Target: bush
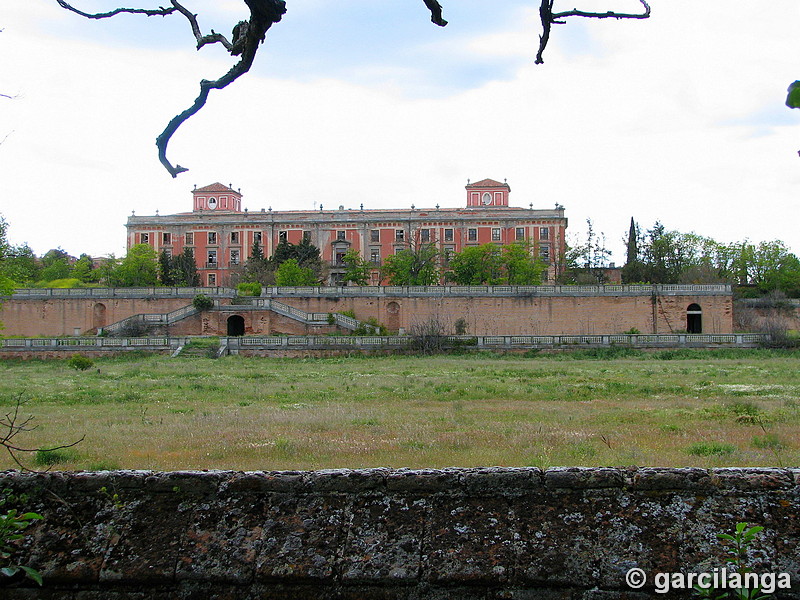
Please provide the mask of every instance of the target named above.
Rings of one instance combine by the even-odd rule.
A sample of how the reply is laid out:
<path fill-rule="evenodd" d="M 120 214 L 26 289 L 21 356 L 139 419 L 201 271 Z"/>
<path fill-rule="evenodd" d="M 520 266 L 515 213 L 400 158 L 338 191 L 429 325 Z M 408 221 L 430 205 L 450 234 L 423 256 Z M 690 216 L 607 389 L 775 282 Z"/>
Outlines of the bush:
<path fill-rule="evenodd" d="M 69 367 L 79 370 L 84 371 L 90 368 L 94 365 L 94 361 L 89 358 L 79 354 L 74 354 L 68 361 Z"/>
<path fill-rule="evenodd" d="M 238 295 L 243 296 L 250 296 L 257 297 L 261 295 L 262 289 L 260 282 L 247 282 L 245 283 L 239 283 L 237 286 L 237 291 Z"/>
<path fill-rule="evenodd" d="M 197 310 L 202 311 L 208 310 L 214 307 L 214 300 L 208 296 L 202 293 L 196 295 L 193 300 L 192 304 Z"/>

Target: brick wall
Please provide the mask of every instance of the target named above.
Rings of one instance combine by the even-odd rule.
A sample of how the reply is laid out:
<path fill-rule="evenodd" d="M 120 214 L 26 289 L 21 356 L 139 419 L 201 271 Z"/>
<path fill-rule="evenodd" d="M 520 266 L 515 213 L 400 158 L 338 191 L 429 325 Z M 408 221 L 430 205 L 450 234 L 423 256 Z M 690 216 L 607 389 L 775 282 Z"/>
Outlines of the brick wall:
<path fill-rule="evenodd" d="M 339 312 L 352 310 L 360 321 L 373 317 L 395 332 L 401 328 L 408 332 L 417 324 L 433 318 L 441 322 L 448 333 L 454 333 L 456 320 L 463 319 L 466 324 L 466 333 L 478 335 L 582 335 L 622 333 L 634 328 L 643 333 L 669 333 L 686 330 L 686 310 L 694 302 L 702 307 L 703 333 L 732 333 L 732 300 L 730 295 L 686 295 L 650 296 L 646 295 L 521 296 L 359 297 L 276 297 L 282 302 L 308 312 Z M 190 304 L 188 298 L 122 298 L 110 299 L 52 298 L 47 300 L 29 299 L 8 299 L 0 309 L 0 319 L 5 325 L 4 335 L 33 336 L 60 336 L 91 332 L 100 324 L 107 325 L 137 314 L 167 313 Z M 246 334 L 313 334 L 326 332 L 326 328 L 310 328 L 298 322 L 267 311 L 242 311 Z M 226 319 L 233 313 L 210 311 L 172 326 L 169 335 L 227 335 Z"/>
<path fill-rule="evenodd" d="M 465 599 L 610 600 L 691 597 L 684 593 L 657 594 L 654 585 L 656 573 L 706 571 L 723 566 L 723 549 L 715 534 L 732 531 L 739 520 L 766 527 L 748 558 L 756 573 L 788 572 L 795 590 L 778 598 L 800 598 L 798 538 L 800 481 L 799 469 L 753 469 L 553 468 L 476 468 L 413 471 L 383 469 L 304 472 L 202 472 L 0 473 L 0 487 L 29 495 L 22 509 L 39 511 L 45 518 L 31 527 L 23 543 L 27 564 L 40 570 L 46 582 L 41 589 L 25 580 L 0 579 L 0 596 L 9 600 L 67 598 L 76 600 L 201 598 L 206 599 Z M 636 566 L 646 572 L 649 584 L 635 594 L 625 583 L 625 573 Z"/>

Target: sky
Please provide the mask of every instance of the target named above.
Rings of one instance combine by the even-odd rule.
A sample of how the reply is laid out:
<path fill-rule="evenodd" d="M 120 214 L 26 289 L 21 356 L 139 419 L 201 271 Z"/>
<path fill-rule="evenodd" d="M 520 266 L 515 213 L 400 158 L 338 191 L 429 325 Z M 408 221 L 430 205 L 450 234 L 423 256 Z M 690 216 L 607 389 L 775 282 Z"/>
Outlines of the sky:
<path fill-rule="evenodd" d="M 207 106 L 180 128 L 169 145 L 168 158 L 190 169 L 174 179 L 159 164 L 154 140 L 170 119 L 193 103 L 201 79 L 216 79 L 235 62 L 218 44 L 198 51 L 185 18 L 126 15 L 91 21 L 60 8 L 54 0 L 4 0 L 0 18 L 0 92 L 14 97 L 0 99 L 0 212 L 9 224 L 9 241 L 29 244 L 38 255 L 58 246 L 75 255 L 124 255 L 126 217 L 190 211 L 192 188 L 220 182 L 241 190 L 245 208 L 287 210 L 344 207 L 389 208 L 465 206 L 467 180 L 508 180 L 511 205 L 547 209 L 564 204 L 573 243 L 583 242 L 589 218 L 620 265 L 625 259 L 623 242 L 632 216 L 644 230 L 660 220 L 667 228 L 711 237 L 721 242 L 782 240 L 799 253 L 798 201 L 800 197 L 800 112 L 784 106 L 788 84 L 800 78 L 800 4 L 795 0 L 770 0 L 769 5 L 749 0 L 652 0 L 649 20 L 575 19 L 554 27 L 543 65 L 534 65 L 539 37 L 538 0 L 441 0 L 448 27 L 434 26 L 422 0 L 289 0 L 283 21 L 272 27 L 251 71 L 224 90 L 212 92 Z M 203 28 L 226 33 L 247 15 L 242 0 L 184 0 Z M 556 9 L 641 11 L 637 0 L 556 0 Z M 113 1 L 75 0 L 72 4 L 88 12 L 117 7 Z M 124 6 L 155 7 L 164 3 L 131 0 Z"/>

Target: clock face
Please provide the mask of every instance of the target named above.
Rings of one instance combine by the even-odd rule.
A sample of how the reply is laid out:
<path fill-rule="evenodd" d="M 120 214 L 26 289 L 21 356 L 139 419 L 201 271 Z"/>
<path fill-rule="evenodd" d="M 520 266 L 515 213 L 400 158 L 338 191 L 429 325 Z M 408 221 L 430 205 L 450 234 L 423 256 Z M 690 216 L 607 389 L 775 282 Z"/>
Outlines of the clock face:
<path fill-rule="evenodd" d="M 485 194 L 484 192 L 482 199 L 482 204 L 487 205 L 491 204 L 491 199 L 492 201 L 491 194 L 487 192 Z"/>
<path fill-rule="evenodd" d="M 217 205 L 217 199 L 212 197 L 208 199 L 208 205 L 209 209 L 215 209 Z"/>

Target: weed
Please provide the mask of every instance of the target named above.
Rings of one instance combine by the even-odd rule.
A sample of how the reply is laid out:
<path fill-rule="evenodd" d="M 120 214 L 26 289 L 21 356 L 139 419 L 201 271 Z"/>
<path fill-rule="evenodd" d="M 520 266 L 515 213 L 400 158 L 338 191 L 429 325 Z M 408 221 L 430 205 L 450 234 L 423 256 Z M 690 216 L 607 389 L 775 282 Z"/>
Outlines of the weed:
<path fill-rule="evenodd" d="M 722 442 L 708 441 L 692 443 L 686 450 L 687 454 L 694 456 L 708 457 L 709 456 L 726 456 L 735 453 L 737 449 L 734 445 Z"/>
<path fill-rule="evenodd" d="M 38 449 L 35 454 L 33 461 L 35 465 L 42 467 L 48 467 L 75 461 L 77 457 L 76 453 L 68 449 Z"/>
<path fill-rule="evenodd" d="M 776 587 L 784 589 L 790 588 L 790 579 L 788 573 L 781 573 L 777 575 L 777 583 L 775 574 L 769 573 L 767 577 L 760 577 L 752 571 L 748 564 L 747 557 L 748 552 L 754 544 L 757 535 L 762 532 L 764 528 L 760 526 L 750 526 L 746 523 L 741 522 L 736 524 L 734 535 L 722 533 L 716 535 L 726 546 L 726 555 L 725 559 L 726 567 L 731 567 L 731 572 L 727 574 L 726 587 L 721 592 L 710 582 L 706 585 L 695 585 L 694 592 L 696 597 L 712 600 L 770 600 Z"/>
<path fill-rule="evenodd" d="M 27 578 L 31 579 L 41 586 L 43 582 L 41 574 L 31 567 L 18 564 L 11 560 L 15 550 L 12 543 L 21 539 L 26 535 L 22 532 L 34 521 L 44 518 L 37 513 L 29 512 L 20 514 L 16 509 L 9 509 L 4 513 L 0 513 L 0 573 L 6 576 L 11 577 L 22 571 Z M 15 496 L 8 488 L 0 492 L 0 510 L 8 503 L 25 503 L 27 499 L 26 495 Z"/>
<path fill-rule="evenodd" d="M 89 358 L 79 354 L 74 354 L 67 362 L 68 366 L 74 369 L 84 371 L 90 368 L 94 365 L 94 361 Z"/>

